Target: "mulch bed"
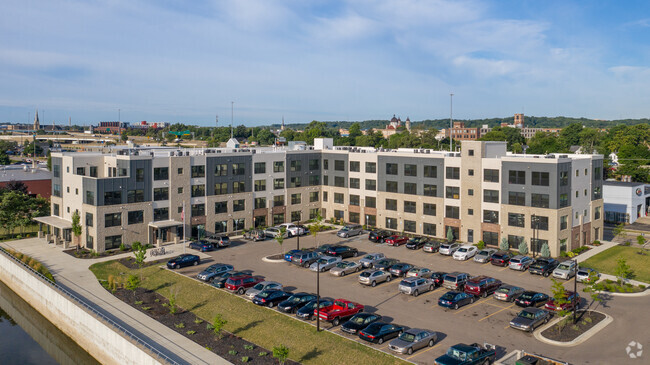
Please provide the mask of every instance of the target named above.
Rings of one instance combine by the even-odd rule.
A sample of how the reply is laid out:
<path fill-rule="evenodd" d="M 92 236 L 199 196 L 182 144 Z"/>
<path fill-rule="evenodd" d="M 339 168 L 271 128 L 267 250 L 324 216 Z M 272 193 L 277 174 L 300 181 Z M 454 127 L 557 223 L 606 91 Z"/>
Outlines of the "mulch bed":
<path fill-rule="evenodd" d="M 134 307 L 161 323 L 189 339 L 233 363 L 238 364 L 246 363 L 251 364 L 278 364 L 277 360 L 272 357 L 272 351 L 258 346 L 243 339 L 234 334 L 222 331 L 223 336 L 220 340 L 211 329 L 207 329 L 208 321 L 198 317 L 193 313 L 179 307 L 177 313 L 172 315 L 164 304 L 168 305 L 168 300 L 156 292 L 142 288 L 137 288 L 134 292 L 121 288 L 113 293 L 117 298 Z M 288 359 L 285 364 L 300 364 Z"/>
<path fill-rule="evenodd" d="M 117 260 L 120 263 L 130 269 L 139 269 L 140 267 L 136 262 L 134 257 L 124 257 L 126 258 L 121 258 Z M 166 263 L 169 259 L 160 259 L 162 260 L 148 261 L 144 262 L 143 267 L 142 265 L 143 269 L 145 267 L 159 265 Z"/>
<path fill-rule="evenodd" d="M 548 328 L 541 333 L 542 336 L 550 340 L 562 342 L 568 342 L 573 340 L 587 331 L 606 318 L 604 314 L 592 311 L 578 312 L 578 320 L 575 328 L 571 320 L 561 331 L 558 331 L 558 323 Z"/>
<path fill-rule="evenodd" d="M 94 259 L 102 257 L 107 257 L 129 252 L 131 252 L 130 247 L 123 251 L 118 249 L 116 250 L 106 251 L 98 254 L 86 249 L 80 249 L 78 250 L 75 248 L 73 249 L 62 251 L 74 257 L 82 259 Z"/>

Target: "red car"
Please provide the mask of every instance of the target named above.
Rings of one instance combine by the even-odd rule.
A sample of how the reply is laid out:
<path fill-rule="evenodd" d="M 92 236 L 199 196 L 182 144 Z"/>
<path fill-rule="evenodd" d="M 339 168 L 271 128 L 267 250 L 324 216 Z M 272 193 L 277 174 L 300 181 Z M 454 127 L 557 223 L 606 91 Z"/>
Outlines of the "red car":
<path fill-rule="evenodd" d="M 315 310 L 315 314 L 319 316 L 321 320 L 331 322 L 335 326 L 339 325 L 341 320 L 349 318 L 363 311 L 364 307 L 363 305 L 343 299 L 336 299 L 332 305 L 322 308 L 318 311 Z"/>
<path fill-rule="evenodd" d="M 400 236 L 394 235 L 385 239 L 385 243 L 392 246 L 398 246 L 406 244 L 408 242 L 408 238 L 403 236 Z"/>
<path fill-rule="evenodd" d="M 579 306 L 580 298 L 579 294 L 571 291 L 567 291 L 565 292 L 567 299 L 569 302 L 564 304 L 558 305 L 556 304 L 554 299 L 549 300 L 545 305 L 545 309 L 550 311 L 571 310 L 573 309 L 574 305 Z"/>
<path fill-rule="evenodd" d="M 225 284 L 225 289 L 234 292 L 241 295 L 249 288 L 254 286 L 258 283 L 264 281 L 264 278 L 260 276 L 241 275 L 239 276 L 235 276 L 228 278 Z"/>
<path fill-rule="evenodd" d="M 464 292 L 478 297 L 479 296 L 486 297 L 491 294 L 495 291 L 500 287 L 502 283 L 500 280 L 485 276 L 479 276 L 470 279 L 466 282 L 464 288 Z"/>
<path fill-rule="evenodd" d="M 504 251 L 498 251 L 492 255 L 490 261 L 492 265 L 499 266 L 508 266 L 510 260 L 513 256 L 510 252 Z"/>

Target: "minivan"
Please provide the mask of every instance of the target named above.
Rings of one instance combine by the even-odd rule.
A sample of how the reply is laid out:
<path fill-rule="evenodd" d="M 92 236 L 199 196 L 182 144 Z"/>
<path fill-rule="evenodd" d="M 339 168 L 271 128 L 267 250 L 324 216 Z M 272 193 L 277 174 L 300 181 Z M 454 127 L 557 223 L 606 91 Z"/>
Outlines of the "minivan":
<path fill-rule="evenodd" d="M 292 259 L 292 263 L 305 267 L 309 267 L 312 263 L 319 259 L 321 255 L 319 252 L 309 251 L 311 252 L 301 252 L 293 255 Z"/>
<path fill-rule="evenodd" d="M 361 225 L 357 224 L 348 224 L 336 233 L 340 237 L 345 238 L 358 235 L 362 233 L 363 229 Z"/>
<path fill-rule="evenodd" d="M 448 274 L 444 276 L 444 280 L 442 286 L 449 289 L 462 291 L 466 282 L 469 278 L 469 274 L 457 272 L 453 272 Z"/>

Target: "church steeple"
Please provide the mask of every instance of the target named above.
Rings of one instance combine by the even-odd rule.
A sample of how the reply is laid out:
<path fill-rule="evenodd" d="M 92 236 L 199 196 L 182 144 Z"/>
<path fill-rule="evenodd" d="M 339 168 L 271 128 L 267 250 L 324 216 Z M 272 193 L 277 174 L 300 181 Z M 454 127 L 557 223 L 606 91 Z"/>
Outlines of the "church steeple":
<path fill-rule="evenodd" d="M 40 124 L 38 114 L 38 110 L 36 110 L 34 122 L 33 129 L 36 131 L 40 129 Z"/>

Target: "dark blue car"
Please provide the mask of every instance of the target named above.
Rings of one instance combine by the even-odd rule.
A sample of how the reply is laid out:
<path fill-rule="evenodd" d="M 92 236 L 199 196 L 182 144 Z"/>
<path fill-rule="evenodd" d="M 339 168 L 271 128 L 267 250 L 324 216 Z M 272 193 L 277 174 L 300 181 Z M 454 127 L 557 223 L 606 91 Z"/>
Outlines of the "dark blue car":
<path fill-rule="evenodd" d="M 376 322 L 371 324 L 367 327 L 359 332 L 359 338 L 372 343 L 382 344 L 385 341 L 397 337 L 403 333 L 404 327 L 399 326 L 394 324 L 390 324 L 383 322 Z"/>
<path fill-rule="evenodd" d="M 214 244 L 211 243 L 206 241 L 193 241 L 189 244 L 189 248 L 198 250 L 201 252 L 212 251 L 215 249 Z"/>
<path fill-rule="evenodd" d="M 316 299 L 316 295 L 302 292 L 300 293 L 296 293 L 286 300 L 278 304 L 278 309 L 284 312 L 289 313 L 294 313 L 303 306 L 311 301 Z"/>
<path fill-rule="evenodd" d="M 288 299 L 291 295 L 291 293 L 288 293 L 281 290 L 273 289 L 267 289 L 269 290 L 264 290 L 256 295 L 253 299 L 253 303 L 262 306 L 267 306 L 270 308 L 274 307 L 277 304 Z"/>
<path fill-rule="evenodd" d="M 314 316 L 314 312 L 317 305 L 317 300 L 313 300 L 308 303 L 299 309 L 296 313 L 296 317 L 307 320 L 311 320 Z M 329 306 L 333 304 L 333 300 L 325 299 L 321 298 L 319 304 L 319 308 L 323 308 Z"/>
<path fill-rule="evenodd" d="M 167 263 L 167 268 L 174 269 L 178 268 L 192 265 L 197 266 L 200 262 L 199 256 L 190 254 L 183 254 L 171 259 Z"/>
<path fill-rule="evenodd" d="M 467 304 L 473 303 L 476 298 L 472 295 L 462 292 L 453 291 L 449 291 L 439 298 L 438 305 L 444 307 L 456 309 Z"/>

